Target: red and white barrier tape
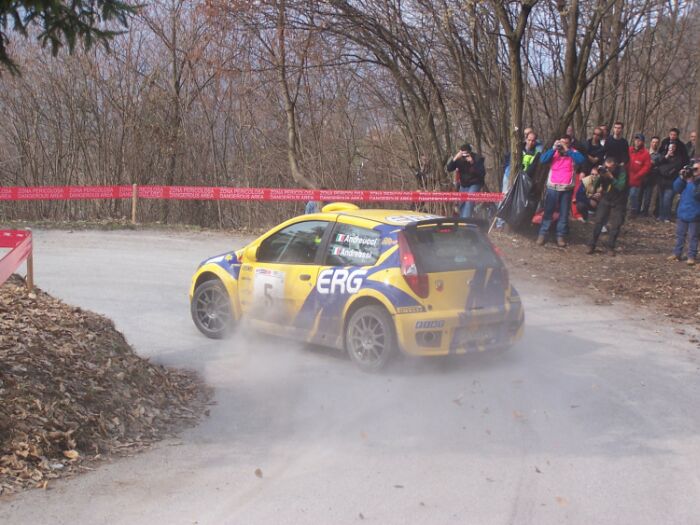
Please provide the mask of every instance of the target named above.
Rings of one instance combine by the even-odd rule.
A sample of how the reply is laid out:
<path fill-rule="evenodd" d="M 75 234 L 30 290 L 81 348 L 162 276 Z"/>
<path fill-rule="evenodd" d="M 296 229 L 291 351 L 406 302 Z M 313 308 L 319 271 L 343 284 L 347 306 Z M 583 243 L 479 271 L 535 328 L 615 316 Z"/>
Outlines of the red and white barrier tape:
<path fill-rule="evenodd" d="M 177 186 L 137 186 L 137 198 L 142 199 L 207 200 L 231 200 L 246 201 L 250 200 L 271 201 L 311 201 L 394 202 L 500 202 L 504 195 L 500 193 L 433 192 L 407 191 L 354 190 L 313 190 L 293 188 L 251 188 L 229 187 Z M 133 186 L 84 186 L 40 187 L 0 187 L 0 201 L 55 200 L 124 199 L 133 198 Z"/>
<path fill-rule="evenodd" d="M 0 248 L 11 248 L 10 252 L 0 259 L 0 285 L 3 284 L 32 253 L 32 237 L 30 231 L 22 230 L 0 230 Z"/>

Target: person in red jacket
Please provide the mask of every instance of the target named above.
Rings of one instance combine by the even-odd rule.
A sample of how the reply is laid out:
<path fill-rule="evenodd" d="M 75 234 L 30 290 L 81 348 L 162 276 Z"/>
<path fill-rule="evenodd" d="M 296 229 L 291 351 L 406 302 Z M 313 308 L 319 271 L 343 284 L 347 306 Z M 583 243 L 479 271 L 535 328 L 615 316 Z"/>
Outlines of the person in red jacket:
<path fill-rule="evenodd" d="M 629 186 L 629 205 L 631 218 L 635 218 L 639 215 L 641 207 L 641 194 L 647 182 L 648 177 L 651 170 L 651 159 L 649 151 L 645 147 L 645 138 L 643 134 L 639 133 L 634 136 L 633 146 L 629 147 L 629 157 L 630 159 L 628 168 Z"/>

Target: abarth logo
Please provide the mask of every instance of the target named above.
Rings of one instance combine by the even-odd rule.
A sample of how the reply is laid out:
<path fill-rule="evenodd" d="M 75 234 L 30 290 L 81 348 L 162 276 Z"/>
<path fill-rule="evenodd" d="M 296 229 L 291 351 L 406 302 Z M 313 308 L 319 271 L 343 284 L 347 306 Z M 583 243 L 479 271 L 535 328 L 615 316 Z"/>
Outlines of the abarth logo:
<path fill-rule="evenodd" d="M 346 269 L 327 269 L 320 272 L 318 277 L 316 289 L 321 294 L 333 294 L 337 293 L 342 294 L 348 293 L 349 294 L 355 293 L 362 287 L 363 279 L 367 272 L 366 270 L 355 270 L 351 272 Z"/>

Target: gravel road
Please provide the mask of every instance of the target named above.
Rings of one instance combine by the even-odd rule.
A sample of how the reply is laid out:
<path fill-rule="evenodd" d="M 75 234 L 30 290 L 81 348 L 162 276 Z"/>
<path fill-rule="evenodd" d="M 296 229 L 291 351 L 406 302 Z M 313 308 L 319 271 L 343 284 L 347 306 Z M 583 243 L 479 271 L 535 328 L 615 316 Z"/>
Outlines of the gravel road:
<path fill-rule="evenodd" d="M 201 425 L 136 457 L 116 460 L 84 475 L 55 483 L 49 491 L 36 490 L 0 500 L 0 524 L 341 524 L 348 523 L 409 524 L 700 524 L 700 366 L 697 348 L 647 312 L 559 297 L 530 280 L 515 280 L 526 307 L 526 337 L 508 353 L 455 359 L 405 360 L 383 375 L 364 375 L 344 355 L 244 333 L 225 343 L 207 340 L 197 332 L 189 317 L 187 292 L 190 276 L 202 258 L 244 245 L 246 238 L 221 234 L 148 231 L 35 231 L 36 283 L 67 302 L 110 316 L 140 354 L 163 364 L 197 369 L 215 390 L 216 404 Z"/>

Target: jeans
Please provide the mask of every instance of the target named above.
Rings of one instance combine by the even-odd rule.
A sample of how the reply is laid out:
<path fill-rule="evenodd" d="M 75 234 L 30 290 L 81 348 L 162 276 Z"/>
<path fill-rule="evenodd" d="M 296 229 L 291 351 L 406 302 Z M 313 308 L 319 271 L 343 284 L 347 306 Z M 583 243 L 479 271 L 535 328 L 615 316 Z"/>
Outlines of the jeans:
<path fill-rule="evenodd" d="M 470 218 L 474 207 L 474 202 L 465 201 L 461 204 L 460 211 L 460 218 Z M 480 184 L 474 184 L 469 186 L 460 186 L 459 192 L 473 193 L 481 191 L 482 185 Z"/>
<path fill-rule="evenodd" d="M 676 237 L 676 243 L 673 254 L 680 258 L 681 257 L 687 236 L 689 237 L 688 248 L 688 258 L 693 259 L 697 259 L 698 249 L 698 236 L 700 232 L 700 219 L 689 223 L 677 218 Z"/>
<path fill-rule="evenodd" d="M 629 192 L 629 207 L 632 216 L 636 216 L 640 214 L 642 201 L 641 202 L 642 187 L 630 187 Z"/>
<path fill-rule="evenodd" d="M 642 216 L 647 216 L 651 214 L 651 204 L 653 193 L 658 184 L 654 181 L 646 181 L 642 186 L 642 195 L 640 199 L 641 204 L 641 208 L 640 212 Z"/>
<path fill-rule="evenodd" d="M 547 188 L 545 197 L 544 208 L 544 213 L 539 233 L 540 236 L 546 236 L 551 226 L 553 214 L 558 205 L 559 211 L 559 217 L 556 227 L 556 234 L 557 238 L 563 238 L 569 233 L 568 224 L 569 214 L 572 197 L 572 190 L 558 191 L 553 189 Z"/>
<path fill-rule="evenodd" d="M 669 188 L 669 189 L 660 189 L 661 207 L 659 215 L 659 220 L 666 220 L 670 221 L 672 214 L 672 206 L 674 194 L 673 189 Z"/>
<path fill-rule="evenodd" d="M 615 198 L 603 198 L 598 205 L 595 216 L 595 223 L 591 240 L 589 246 L 595 248 L 603 227 L 608 223 L 609 233 L 607 247 L 614 250 L 621 228 L 625 221 L 627 197 L 623 196 Z"/>

